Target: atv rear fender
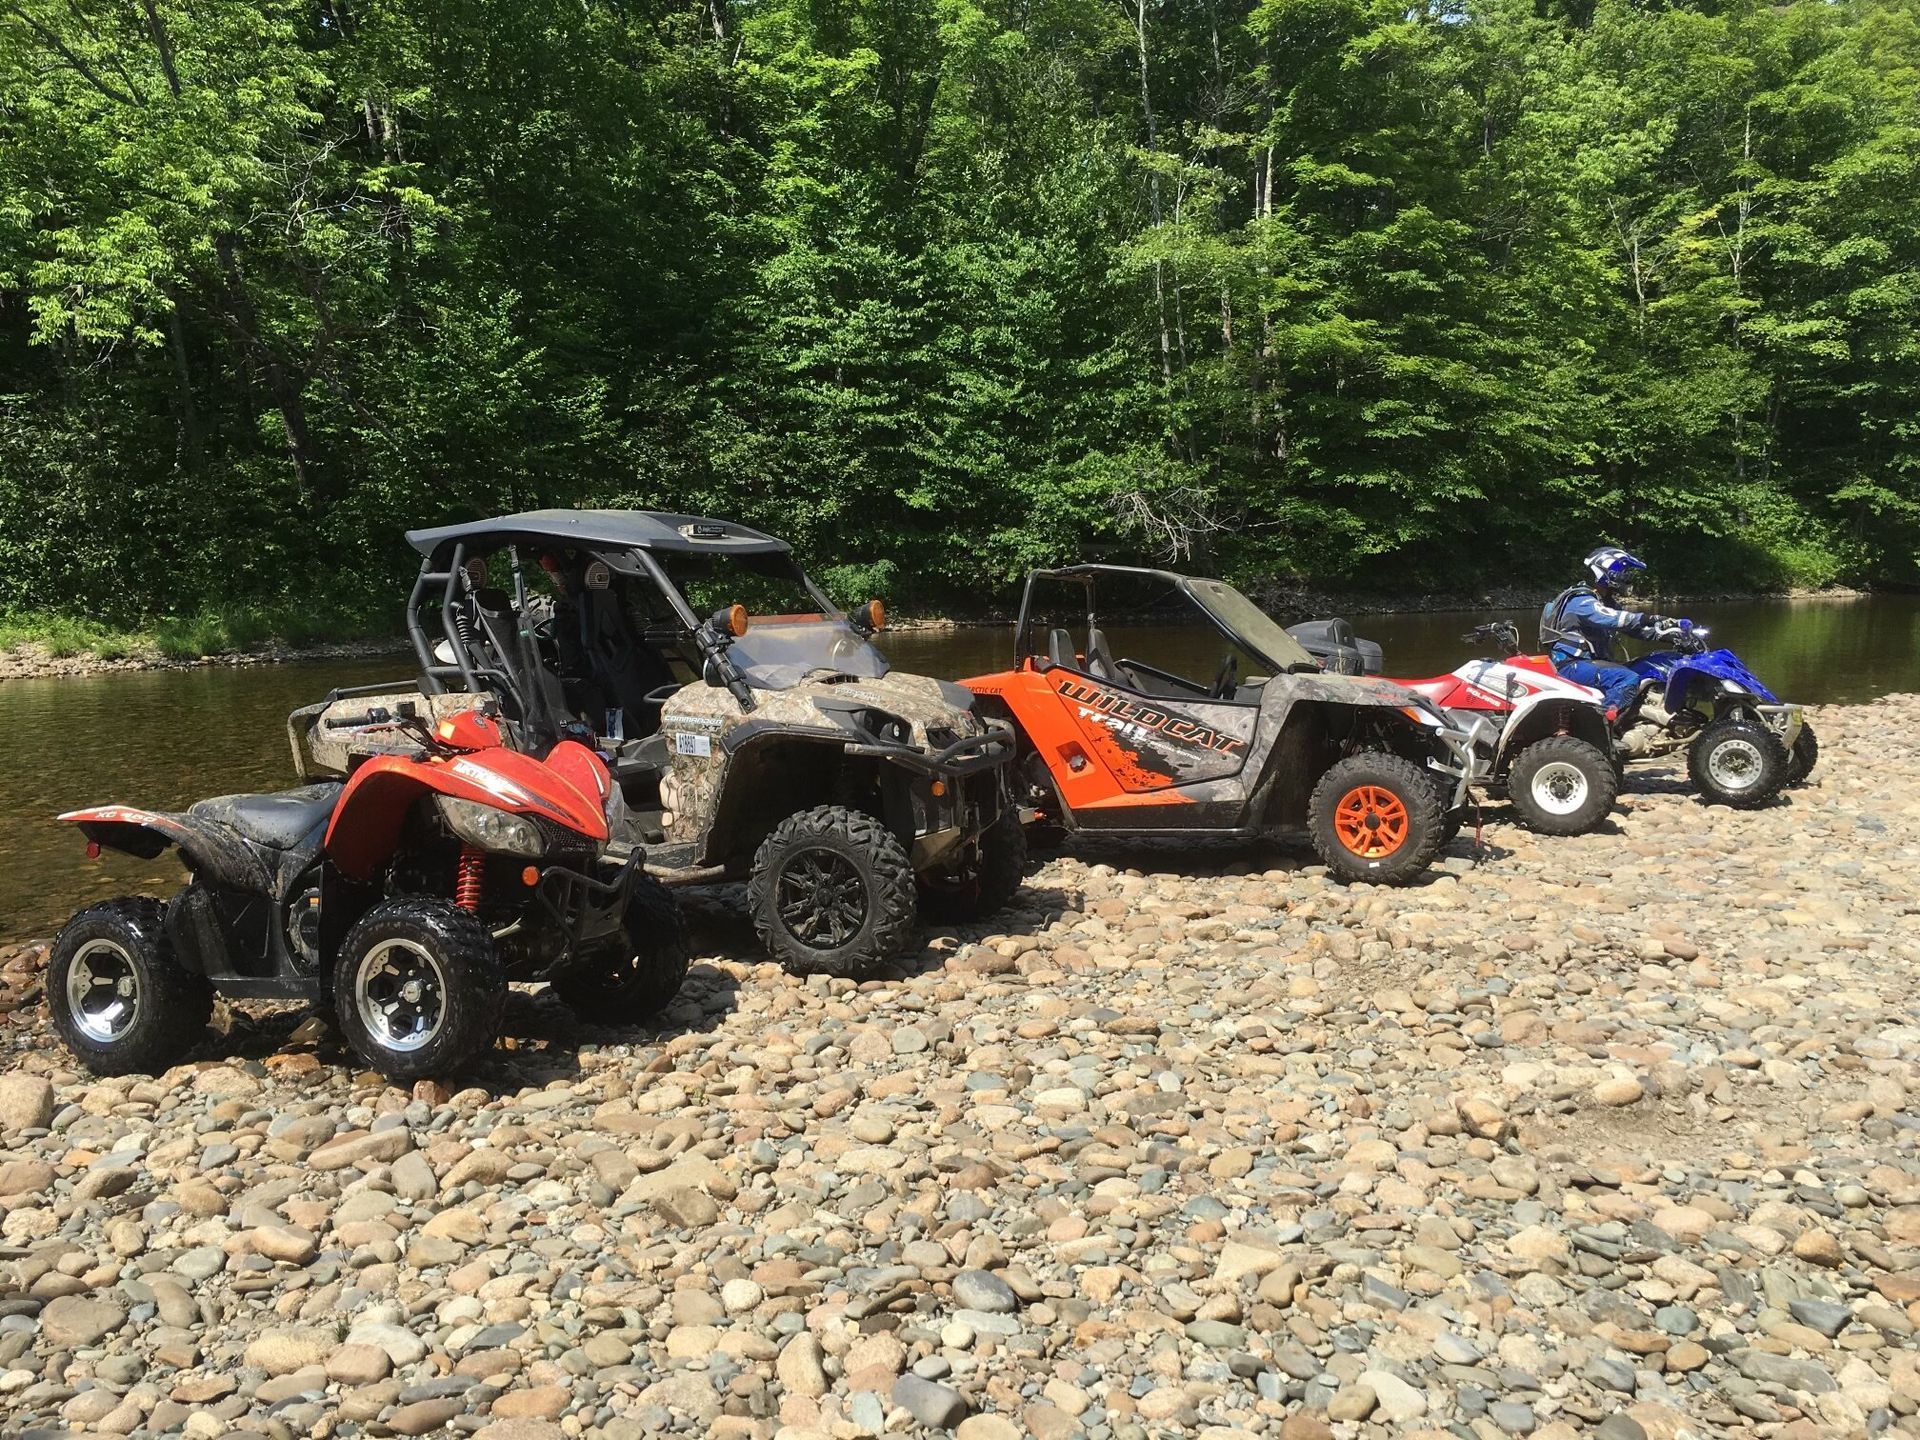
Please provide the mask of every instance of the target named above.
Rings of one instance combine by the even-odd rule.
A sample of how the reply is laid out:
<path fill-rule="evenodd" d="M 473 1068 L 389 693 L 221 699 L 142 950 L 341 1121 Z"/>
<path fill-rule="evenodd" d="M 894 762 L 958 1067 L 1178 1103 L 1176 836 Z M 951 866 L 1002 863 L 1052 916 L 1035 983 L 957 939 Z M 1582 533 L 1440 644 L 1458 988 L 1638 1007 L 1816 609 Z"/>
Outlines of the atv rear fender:
<path fill-rule="evenodd" d="M 58 815 L 60 821 L 77 824 L 90 843 L 147 860 L 155 859 L 170 846 L 177 846 L 187 869 L 225 887 L 269 893 L 273 879 L 258 852 L 225 826 L 201 824 L 192 816 L 107 804 Z"/>
<path fill-rule="evenodd" d="M 1595 706 L 1558 697 L 1542 696 L 1519 706 L 1497 739 L 1493 769 L 1502 775 L 1518 754 L 1533 743 L 1553 735 L 1569 735 L 1592 744 L 1604 754 L 1611 751 L 1611 737 L 1604 715 Z"/>

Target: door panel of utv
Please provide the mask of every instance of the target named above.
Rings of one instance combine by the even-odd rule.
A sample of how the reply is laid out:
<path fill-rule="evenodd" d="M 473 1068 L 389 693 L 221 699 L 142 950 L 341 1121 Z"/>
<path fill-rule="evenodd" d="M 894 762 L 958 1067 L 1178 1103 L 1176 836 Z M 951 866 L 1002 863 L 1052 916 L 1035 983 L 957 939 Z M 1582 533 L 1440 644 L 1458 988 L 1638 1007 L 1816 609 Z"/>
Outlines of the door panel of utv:
<path fill-rule="evenodd" d="M 1061 797 L 1080 825 L 1090 828 L 1188 828 L 1207 823 L 1233 822 L 1245 800 L 1244 790 L 1230 783 L 1245 767 L 1259 712 L 1258 704 L 1150 694 L 1067 667 L 1055 666 L 1028 678 L 1048 694 L 1058 721 L 1028 730 L 1052 774 Z"/>

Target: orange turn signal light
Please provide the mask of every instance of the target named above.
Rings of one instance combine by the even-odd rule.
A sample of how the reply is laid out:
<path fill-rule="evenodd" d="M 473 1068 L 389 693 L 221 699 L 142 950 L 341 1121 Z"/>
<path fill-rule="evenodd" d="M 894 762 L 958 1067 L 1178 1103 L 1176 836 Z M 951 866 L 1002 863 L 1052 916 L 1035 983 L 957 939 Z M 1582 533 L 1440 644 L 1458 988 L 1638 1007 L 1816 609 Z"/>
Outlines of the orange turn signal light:
<path fill-rule="evenodd" d="M 944 780 L 936 779 L 931 784 L 931 793 L 936 797 L 944 796 L 947 792 L 947 785 Z"/>
<path fill-rule="evenodd" d="M 886 611 L 883 602 L 877 598 L 869 600 L 867 607 L 867 627 L 870 631 L 877 632 L 884 628 L 886 621 Z"/>
<path fill-rule="evenodd" d="M 529 865 L 523 869 L 521 877 L 524 885 L 528 887 L 533 887 L 537 885 L 540 873 L 537 867 Z"/>
<path fill-rule="evenodd" d="M 743 604 L 735 603 L 728 610 L 728 631 L 736 638 L 746 635 L 749 627 L 749 613 Z"/>

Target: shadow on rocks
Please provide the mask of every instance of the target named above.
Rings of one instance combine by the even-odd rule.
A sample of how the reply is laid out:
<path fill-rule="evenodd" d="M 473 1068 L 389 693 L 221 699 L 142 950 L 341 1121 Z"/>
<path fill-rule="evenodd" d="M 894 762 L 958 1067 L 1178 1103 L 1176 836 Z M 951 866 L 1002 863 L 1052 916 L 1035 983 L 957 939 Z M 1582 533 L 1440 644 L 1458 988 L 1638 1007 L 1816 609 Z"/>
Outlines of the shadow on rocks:
<path fill-rule="evenodd" d="M 1269 839 L 1183 835 L 1178 837 L 1105 836 L 1083 832 L 1069 837 L 1057 852 L 1089 865 L 1106 864 L 1120 870 L 1138 869 L 1146 873 L 1167 873 L 1190 877 L 1274 870 L 1292 870 L 1318 862 L 1304 840 L 1291 845 Z"/>
<path fill-rule="evenodd" d="M 652 1023 L 611 1025 L 578 1016 L 546 986 L 510 988 L 500 1027 L 500 1041 L 470 1072 L 441 1078 L 459 1087 L 469 1082 L 494 1091 L 516 1091 L 529 1085 L 579 1077 L 582 1072 L 577 1055 L 583 1046 L 657 1046 L 682 1034 L 711 1032 L 738 1006 L 738 983 L 734 976 L 719 966 L 694 963 L 676 1001 Z M 248 1002 L 245 1007 L 224 1004 L 205 1040 L 186 1057 L 186 1063 L 216 1061 L 243 1064 L 306 1051 L 325 1066 L 351 1071 L 363 1068 L 361 1060 L 346 1047 L 328 1012 L 305 1006 Z"/>
<path fill-rule="evenodd" d="M 957 951 L 991 937 L 1038 933 L 1048 916 L 1080 908 L 1080 890 L 1063 884 L 1040 884 L 1029 878 L 1004 911 L 970 922 L 923 920 L 918 931 L 919 948 L 861 979 L 867 983 L 897 982 L 942 970 Z M 694 953 L 745 965 L 776 967 L 777 963 L 761 945 L 747 910 L 744 886 L 687 887 L 676 891 Z M 1041 868 L 1036 860 L 1028 869 Z"/>
<path fill-rule="evenodd" d="M 663 1045 L 680 1035 L 712 1032 L 738 1007 L 739 983 L 733 974 L 718 965 L 694 963 L 676 1000 L 650 1024 L 602 1024 L 575 1013 L 547 987 L 512 993 L 501 1024 L 501 1043 L 485 1055 L 471 1079 L 482 1087 L 506 1094 L 530 1086 L 578 1078 L 582 1072 L 578 1056 L 583 1047 L 630 1046 L 644 1050 Z"/>

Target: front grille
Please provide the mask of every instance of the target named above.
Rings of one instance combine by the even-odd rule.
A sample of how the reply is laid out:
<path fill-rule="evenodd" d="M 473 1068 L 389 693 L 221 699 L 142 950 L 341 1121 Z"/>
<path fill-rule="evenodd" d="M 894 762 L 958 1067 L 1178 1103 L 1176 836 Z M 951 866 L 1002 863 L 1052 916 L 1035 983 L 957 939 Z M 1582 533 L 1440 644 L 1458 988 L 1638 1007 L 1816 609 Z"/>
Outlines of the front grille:
<path fill-rule="evenodd" d="M 596 843 L 581 833 L 543 816 L 533 815 L 526 818 L 531 818 L 540 830 L 544 848 L 548 857 L 558 859 L 591 858 L 598 847 Z"/>

